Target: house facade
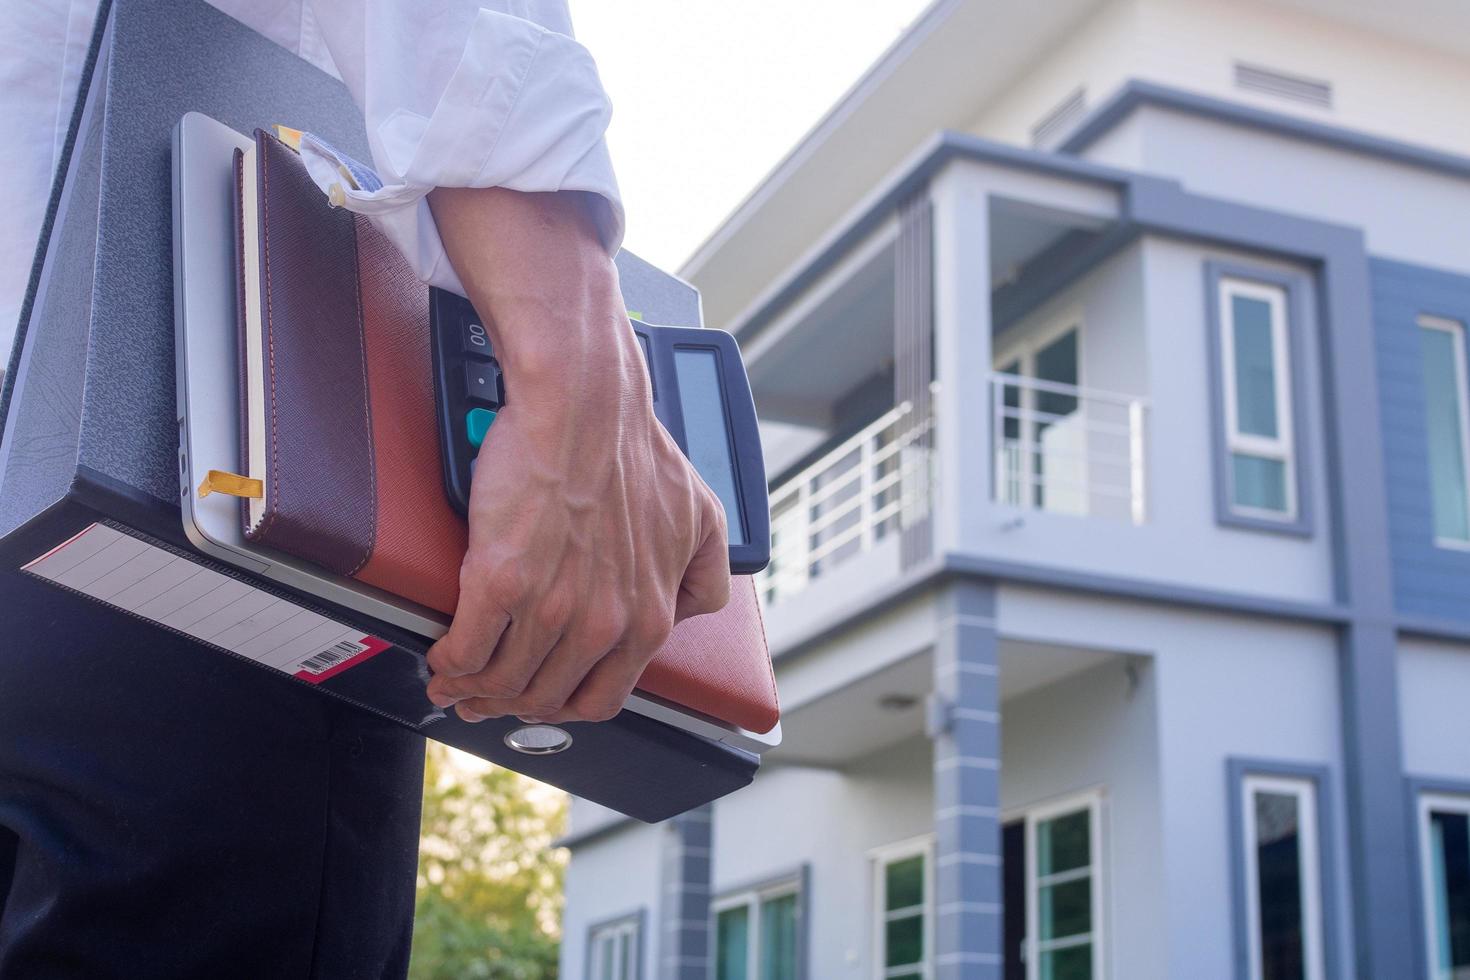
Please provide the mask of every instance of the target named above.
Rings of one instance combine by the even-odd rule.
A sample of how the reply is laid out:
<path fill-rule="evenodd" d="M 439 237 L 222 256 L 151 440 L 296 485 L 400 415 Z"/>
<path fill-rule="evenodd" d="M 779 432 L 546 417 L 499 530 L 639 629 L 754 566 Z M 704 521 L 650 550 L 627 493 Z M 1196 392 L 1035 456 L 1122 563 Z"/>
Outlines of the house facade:
<path fill-rule="evenodd" d="M 683 273 L 702 290 L 707 321 L 740 338 L 765 431 L 773 510 L 773 566 L 759 579 L 784 711 L 784 741 L 749 788 L 663 825 L 649 826 L 573 801 L 561 975 L 599 980 L 853 978 L 1460 977 L 1470 969 L 1470 112 L 1470 7 L 1438 0 L 1383 6 L 1359 0 L 1050 0 L 1045 4 L 940 0 L 918 21 L 693 256 Z"/>

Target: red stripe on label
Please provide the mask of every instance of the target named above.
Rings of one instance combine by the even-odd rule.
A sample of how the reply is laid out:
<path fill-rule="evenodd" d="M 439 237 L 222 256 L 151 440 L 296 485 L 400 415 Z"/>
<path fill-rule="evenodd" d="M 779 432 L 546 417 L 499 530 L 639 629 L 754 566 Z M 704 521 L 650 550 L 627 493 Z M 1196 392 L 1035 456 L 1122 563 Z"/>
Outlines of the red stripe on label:
<path fill-rule="evenodd" d="M 62 542 L 45 553 L 22 566 L 21 571 L 28 570 L 39 563 L 82 537 L 99 525 L 94 523 L 84 528 L 70 538 Z"/>
<path fill-rule="evenodd" d="M 315 674 L 303 669 L 293 676 L 314 685 L 319 684 L 354 666 L 362 663 L 386 649 L 390 648 L 392 644 L 376 636 L 365 635 L 358 638 L 357 642 L 367 645 L 365 649 L 323 672 Z"/>

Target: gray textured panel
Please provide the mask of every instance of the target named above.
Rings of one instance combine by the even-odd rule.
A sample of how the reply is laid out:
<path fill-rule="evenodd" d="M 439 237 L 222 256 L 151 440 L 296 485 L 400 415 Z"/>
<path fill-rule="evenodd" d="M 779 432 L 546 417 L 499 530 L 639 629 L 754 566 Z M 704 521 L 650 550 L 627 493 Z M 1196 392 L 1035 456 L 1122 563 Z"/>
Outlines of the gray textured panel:
<path fill-rule="evenodd" d="M 1387 489 L 1396 604 L 1400 613 L 1470 622 L 1470 552 L 1437 546 L 1434 540 L 1422 367 L 1416 318 L 1427 313 L 1470 325 L 1470 277 L 1384 260 L 1370 261 Z"/>
<path fill-rule="evenodd" d="M 342 84 L 201 1 L 117 0 L 113 8 L 113 33 L 103 126 L 104 152 L 92 319 L 79 462 L 162 500 L 172 501 L 177 487 L 173 333 L 170 147 L 173 127 L 185 112 L 198 109 L 243 132 L 278 122 L 317 131 L 353 155 L 367 156 L 359 112 Z"/>
<path fill-rule="evenodd" d="M 630 311 L 640 314 L 642 321 L 652 324 L 697 327 L 703 326 L 700 295 L 693 286 L 668 274 L 624 249 L 615 258 L 627 307 Z"/>

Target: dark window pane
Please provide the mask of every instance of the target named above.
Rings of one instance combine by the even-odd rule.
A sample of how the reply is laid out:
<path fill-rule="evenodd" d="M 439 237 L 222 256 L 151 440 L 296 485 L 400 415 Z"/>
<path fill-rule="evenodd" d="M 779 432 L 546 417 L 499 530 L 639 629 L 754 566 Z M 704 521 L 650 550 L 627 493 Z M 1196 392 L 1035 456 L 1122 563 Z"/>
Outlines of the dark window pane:
<path fill-rule="evenodd" d="M 1037 379 L 1064 385 L 1077 386 L 1079 379 L 1077 330 L 1070 330 L 1036 353 L 1034 365 Z M 1037 393 L 1037 408 L 1042 412 L 1058 415 L 1068 415 L 1078 408 L 1078 400 L 1074 395 L 1043 391 Z"/>
<path fill-rule="evenodd" d="M 1004 384 L 1002 388 L 1002 401 L 1004 408 L 1012 410 L 1003 414 L 1003 438 L 1012 441 L 1020 439 L 1020 420 L 1021 390 L 1016 384 Z M 1021 369 L 1019 361 L 1013 361 L 999 369 L 1004 374 L 1019 375 Z"/>
<path fill-rule="evenodd" d="M 747 980 L 749 928 L 749 914 L 747 906 L 738 906 L 718 913 L 716 925 L 716 980 Z"/>
<path fill-rule="evenodd" d="M 1253 806 L 1256 834 L 1261 971 L 1263 980 L 1301 980 L 1305 975 L 1303 930 L 1301 852 L 1298 799 L 1294 795 L 1261 791 L 1254 794 Z"/>
<path fill-rule="evenodd" d="M 1088 810 L 1083 810 L 1040 823 L 1037 829 L 1037 869 L 1039 875 L 1044 876 L 1084 867 L 1090 865 L 1090 814 Z"/>
<path fill-rule="evenodd" d="M 1234 503 L 1238 506 L 1262 510 L 1284 512 L 1288 510 L 1286 477 L 1287 473 L 1285 463 L 1279 460 L 1234 453 L 1232 457 L 1232 482 Z"/>
<path fill-rule="evenodd" d="M 886 911 L 918 906 L 923 903 L 923 868 L 924 860 L 921 855 L 889 864 L 886 868 Z"/>
<path fill-rule="evenodd" d="M 1238 432 L 1275 439 L 1278 435 L 1274 357 L 1270 306 L 1265 300 L 1236 295 L 1232 299 L 1232 325 L 1235 361 L 1235 395 Z"/>
<path fill-rule="evenodd" d="M 886 944 L 885 967 L 902 966 L 921 962 L 923 958 L 923 918 L 919 914 L 892 920 L 886 924 Z"/>
<path fill-rule="evenodd" d="M 1089 943 L 1057 950 L 1045 951 L 1040 954 L 1039 973 L 1042 980 L 1089 980 L 1092 976 L 1092 949 Z"/>
<path fill-rule="evenodd" d="M 1453 972 L 1470 966 L 1470 819 L 1465 814 L 1434 811 L 1430 816 L 1432 872 L 1434 876 L 1435 907 L 1436 963 L 1440 976 L 1448 976 Z"/>
<path fill-rule="evenodd" d="M 1027 980 L 1024 949 L 1026 933 L 1026 876 L 1025 845 L 1026 829 L 1024 821 L 1018 820 L 1005 825 L 1002 832 L 1003 840 L 1002 870 L 1003 883 L 1004 980 Z"/>
<path fill-rule="evenodd" d="M 761 980 L 795 980 L 797 973 L 797 895 L 791 894 L 765 901 L 761 907 L 761 927 L 759 935 L 761 964 L 760 975 Z"/>
<path fill-rule="evenodd" d="M 1038 916 L 1040 928 L 1040 938 L 1044 940 L 1057 939 L 1089 932 L 1091 928 L 1091 878 L 1088 876 L 1059 884 L 1041 886 L 1038 891 Z"/>

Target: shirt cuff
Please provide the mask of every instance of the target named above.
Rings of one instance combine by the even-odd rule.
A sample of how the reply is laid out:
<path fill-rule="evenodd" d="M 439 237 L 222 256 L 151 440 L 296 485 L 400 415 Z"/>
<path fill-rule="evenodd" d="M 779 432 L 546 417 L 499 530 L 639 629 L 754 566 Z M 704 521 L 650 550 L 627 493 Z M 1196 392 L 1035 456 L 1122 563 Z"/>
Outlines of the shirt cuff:
<path fill-rule="evenodd" d="M 335 204 L 366 216 L 397 246 L 421 280 L 463 294 L 464 290 L 446 256 L 425 197 L 433 187 L 501 187 L 526 192 L 585 191 L 600 198 L 593 215 L 601 241 L 610 256 L 621 246 L 625 216 L 604 135 L 612 112 L 589 51 L 570 37 L 521 18 L 481 8 L 477 15 L 459 62 L 429 118 L 398 105 L 379 119 L 370 97 L 367 115 L 369 141 L 375 167 L 368 170 L 309 133 L 302 141 L 302 153 L 313 179 Z"/>

